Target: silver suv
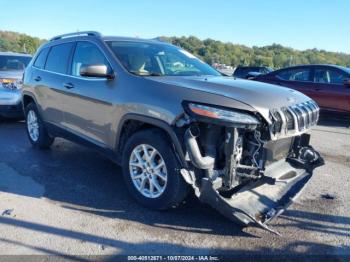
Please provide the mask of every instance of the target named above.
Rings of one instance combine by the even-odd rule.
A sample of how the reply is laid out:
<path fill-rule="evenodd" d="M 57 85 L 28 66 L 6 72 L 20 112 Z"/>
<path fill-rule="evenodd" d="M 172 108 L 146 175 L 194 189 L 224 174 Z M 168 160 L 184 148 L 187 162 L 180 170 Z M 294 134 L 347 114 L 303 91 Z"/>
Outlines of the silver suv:
<path fill-rule="evenodd" d="M 54 37 L 40 48 L 25 72 L 23 98 L 29 141 L 37 148 L 48 148 L 53 142 L 55 137 L 61 137 L 90 146 L 122 166 L 125 182 L 132 196 L 144 206 L 155 209 L 165 209 L 180 205 L 191 189 L 201 201 L 210 205 L 224 215 L 245 225 L 256 223 L 267 230 L 267 221 L 280 214 L 309 180 L 315 167 L 323 164 L 322 158 L 309 144 L 310 137 L 306 132 L 318 122 L 319 108 L 315 102 L 299 92 L 286 88 L 223 76 L 205 63 L 186 51 L 175 46 L 154 40 L 102 36 L 96 32 L 81 32 Z"/>
<path fill-rule="evenodd" d="M 31 59 L 30 55 L 18 53 L 8 52 L 0 52 L 0 117 L 11 118 L 23 118 L 23 109 L 21 104 L 22 98 L 21 92 L 22 84 L 22 78 L 25 67 L 27 66 Z"/>

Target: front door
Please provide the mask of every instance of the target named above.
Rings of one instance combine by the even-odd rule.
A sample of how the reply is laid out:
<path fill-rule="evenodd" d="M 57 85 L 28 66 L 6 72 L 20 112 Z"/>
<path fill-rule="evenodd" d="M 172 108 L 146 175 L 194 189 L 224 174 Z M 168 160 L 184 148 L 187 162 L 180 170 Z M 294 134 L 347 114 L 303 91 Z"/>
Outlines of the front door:
<path fill-rule="evenodd" d="M 329 110 L 337 111 L 350 112 L 350 88 L 345 85 L 344 82 L 348 77 L 345 73 L 338 69 L 324 66 L 319 67 L 315 68 L 313 79 L 313 90 L 315 95 L 315 99 L 322 108 Z"/>
<path fill-rule="evenodd" d="M 86 41 L 77 42 L 70 68 L 70 75 L 66 80 L 67 95 L 64 102 L 65 106 L 64 114 L 65 124 L 66 128 L 72 132 L 92 142 L 101 146 L 108 144 L 111 132 L 111 122 L 113 119 L 113 113 L 115 109 L 111 101 L 115 95 L 115 81 L 104 78 L 98 78 L 84 77 L 80 76 L 80 69 L 82 65 L 105 65 L 109 68 L 111 68 L 103 53 L 96 44 Z"/>

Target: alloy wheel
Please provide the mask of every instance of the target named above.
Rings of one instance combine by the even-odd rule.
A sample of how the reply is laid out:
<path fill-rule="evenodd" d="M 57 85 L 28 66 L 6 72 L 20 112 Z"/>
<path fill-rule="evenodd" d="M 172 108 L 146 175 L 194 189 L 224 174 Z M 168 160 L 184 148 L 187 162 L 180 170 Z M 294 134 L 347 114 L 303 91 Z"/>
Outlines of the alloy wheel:
<path fill-rule="evenodd" d="M 138 191 L 144 196 L 148 198 L 157 198 L 163 194 L 166 188 L 167 184 L 167 172 L 166 165 L 163 158 L 159 152 L 155 148 L 150 145 L 143 144 L 138 146 L 132 151 L 129 162 L 129 168 L 130 174 L 133 184 Z"/>

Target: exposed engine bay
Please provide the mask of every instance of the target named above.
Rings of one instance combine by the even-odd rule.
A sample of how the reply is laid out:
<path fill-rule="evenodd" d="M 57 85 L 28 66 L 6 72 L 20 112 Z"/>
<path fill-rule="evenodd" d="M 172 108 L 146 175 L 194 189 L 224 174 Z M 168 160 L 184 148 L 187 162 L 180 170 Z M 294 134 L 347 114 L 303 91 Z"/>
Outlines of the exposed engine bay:
<path fill-rule="evenodd" d="M 304 132 L 294 136 L 286 136 L 275 140 L 271 132 L 273 128 L 263 121 L 256 125 L 240 125 L 212 123 L 206 119 L 194 119 L 186 115 L 187 121 L 183 121 L 184 133 L 184 142 L 186 147 L 187 159 L 191 165 L 188 171 L 184 168 L 181 172 L 187 182 L 191 184 L 195 190 L 196 195 L 204 202 L 210 205 L 229 218 L 245 225 L 255 223 L 267 230 L 275 232 L 267 227 L 266 223 L 281 213 L 293 200 L 311 177 L 313 169 L 324 164 L 323 158 L 310 145 L 310 135 Z"/>

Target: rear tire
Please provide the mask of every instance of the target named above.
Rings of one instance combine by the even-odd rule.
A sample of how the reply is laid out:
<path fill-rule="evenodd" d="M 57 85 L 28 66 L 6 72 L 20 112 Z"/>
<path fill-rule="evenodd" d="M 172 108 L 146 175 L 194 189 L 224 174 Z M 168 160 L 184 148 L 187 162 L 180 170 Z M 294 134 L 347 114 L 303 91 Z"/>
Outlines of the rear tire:
<path fill-rule="evenodd" d="M 26 123 L 27 127 L 26 128 L 28 137 L 30 141 L 34 148 L 43 149 L 47 149 L 51 146 L 54 141 L 54 138 L 50 136 L 39 113 L 35 104 L 31 103 L 25 107 L 25 113 Z"/>
<path fill-rule="evenodd" d="M 171 146 L 172 144 L 168 137 L 161 130 L 155 129 L 150 129 L 137 132 L 130 137 L 123 151 L 123 163 L 122 163 L 124 179 L 128 188 L 130 193 L 138 203 L 148 208 L 158 210 L 163 210 L 178 206 L 184 200 L 188 193 L 189 187 L 180 174 L 181 167 L 178 162 Z"/>

